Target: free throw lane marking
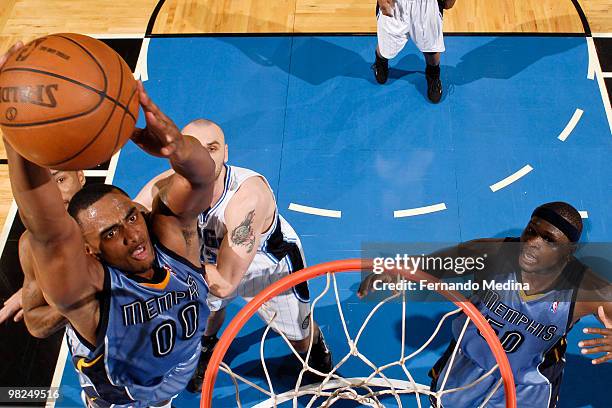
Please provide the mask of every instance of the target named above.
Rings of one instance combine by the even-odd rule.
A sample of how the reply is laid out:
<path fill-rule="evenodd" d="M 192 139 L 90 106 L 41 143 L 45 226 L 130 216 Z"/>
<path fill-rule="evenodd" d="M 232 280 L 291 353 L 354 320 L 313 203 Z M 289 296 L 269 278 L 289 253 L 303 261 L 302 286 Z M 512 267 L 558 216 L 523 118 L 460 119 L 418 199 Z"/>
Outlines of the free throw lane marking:
<path fill-rule="evenodd" d="M 435 212 L 442 211 L 447 209 L 445 203 L 436 204 L 422 207 L 409 209 L 399 210 L 394 211 L 394 218 L 398 218 L 415 216 L 427 214 Z"/>
<path fill-rule="evenodd" d="M 584 112 L 584 111 L 580 109 L 576 109 L 572 117 L 567 124 L 563 131 L 562 131 L 558 137 L 559 140 L 563 142 L 567 139 L 581 118 Z"/>
<path fill-rule="evenodd" d="M 341 211 L 336 210 L 324 209 L 313 207 L 301 205 L 300 204 L 290 203 L 289 210 L 300 212 L 308 214 L 334 218 L 341 218 Z"/>
<path fill-rule="evenodd" d="M 135 79 L 140 80 L 144 82 L 148 80 L 148 51 L 150 40 L 150 38 L 144 38 L 142 44 L 141 48 L 134 73 Z"/>
<path fill-rule="evenodd" d="M 504 188 L 518 180 L 526 175 L 534 169 L 530 165 L 526 165 L 516 172 L 509 176 L 494 184 L 490 186 L 491 192 L 496 192 L 499 190 Z"/>

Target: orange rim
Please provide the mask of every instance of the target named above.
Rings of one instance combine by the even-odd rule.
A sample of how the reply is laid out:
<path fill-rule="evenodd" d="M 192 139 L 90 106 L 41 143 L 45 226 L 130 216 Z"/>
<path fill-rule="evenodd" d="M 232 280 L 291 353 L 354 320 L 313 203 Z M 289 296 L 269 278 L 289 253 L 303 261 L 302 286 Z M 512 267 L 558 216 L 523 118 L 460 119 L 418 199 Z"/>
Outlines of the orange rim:
<path fill-rule="evenodd" d="M 372 260 L 366 259 L 345 259 L 319 264 L 293 273 L 264 289 L 245 306 L 240 311 L 229 324 L 220 338 L 210 359 L 203 383 L 200 408 L 212 408 L 212 395 L 220 364 L 227 350 L 239 332 L 246 323 L 259 309 L 267 300 L 303 282 L 328 273 L 336 273 L 366 270 L 371 270 Z M 460 308 L 479 329 L 491 349 L 496 360 L 503 380 L 506 399 L 506 408 L 516 408 L 516 401 L 515 386 L 512 372 L 509 362 L 496 334 L 475 306 L 459 293 L 454 291 L 436 291 Z M 398 272 L 407 279 L 415 281 L 426 279 L 432 282 L 437 282 L 436 278 L 422 272 L 412 273 Z"/>

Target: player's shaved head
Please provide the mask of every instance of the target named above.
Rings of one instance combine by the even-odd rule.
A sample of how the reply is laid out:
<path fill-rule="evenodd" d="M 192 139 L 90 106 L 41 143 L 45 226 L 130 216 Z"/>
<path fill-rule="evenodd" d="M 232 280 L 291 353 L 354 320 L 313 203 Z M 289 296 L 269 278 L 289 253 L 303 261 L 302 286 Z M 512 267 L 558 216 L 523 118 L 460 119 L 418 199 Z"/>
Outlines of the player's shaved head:
<path fill-rule="evenodd" d="M 224 166 L 228 159 L 228 150 L 223 131 L 220 126 L 211 120 L 203 119 L 196 119 L 188 124 L 182 129 L 181 133 L 185 135 L 189 135 L 194 137 L 199 140 L 202 145 L 207 148 L 215 164 L 215 174 L 217 178 L 221 176 Z"/>
<path fill-rule="evenodd" d="M 181 132 L 184 134 L 192 136 L 196 138 L 205 146 L 213 141 L 216 141 L 222 145 L 225 145 L 225 138 L 224 133 L 220 126 L 213 121 L 205 119 L 196 119 L 185 126 Z"/>

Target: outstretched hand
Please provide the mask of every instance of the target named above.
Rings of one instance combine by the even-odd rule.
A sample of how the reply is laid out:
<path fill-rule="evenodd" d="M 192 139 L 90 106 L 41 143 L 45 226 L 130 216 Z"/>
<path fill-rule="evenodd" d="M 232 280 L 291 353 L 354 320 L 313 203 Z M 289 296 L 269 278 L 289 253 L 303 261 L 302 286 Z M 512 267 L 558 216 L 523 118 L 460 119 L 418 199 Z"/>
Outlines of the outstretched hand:
<path fill-rule="evenodd" d="M 387 283 L 397 282 L 399 278 L 397 274 L 391 274 L 386 272 L 381 274 L 371 273 L 364 278 L 359 287 L 357 294 L 360 299 L 365 298 L 371 291 L 377 290 L 376 286 L 380 285 L 384 283 L 389 284 Z"/>
<path fill-rule="evenodd" d="M 601 336 L 592 339 L 580 341 L 578 345 L 581 349 L 581 354 L 588 354 L 605 353 L 605 355 L 601 357 L 592 360 L 592 364 L 600 364 L 608 361 L 612 361 L 612 316 L 607 316 L 603 306 L 598 306 L 598 316 L 601 322 L 604 324 L 605 328 L 584 328 L 584 334 L 597 334 Z"/>
<path fill-rule="evenodd" d="M 142 149 L 153 156 L 169 158 L 180 151 L 185 139 L 173 121 L 165 115 L 151 99 L 146 92 L 142 83 L 139 80 L 138 85 L 139 101 L 145 115 L 146 125 L 145 129 L 136 129 L 131 139 Z"/>
<path fill-rule="evenodd" d="M 12 317 L 15 322 L 21 321 L 23 319 L 22 298 L 22 289 L 17 290 L 11 297 L 4 302 L 4 306 L 0 310 L 0 324 Z"/>

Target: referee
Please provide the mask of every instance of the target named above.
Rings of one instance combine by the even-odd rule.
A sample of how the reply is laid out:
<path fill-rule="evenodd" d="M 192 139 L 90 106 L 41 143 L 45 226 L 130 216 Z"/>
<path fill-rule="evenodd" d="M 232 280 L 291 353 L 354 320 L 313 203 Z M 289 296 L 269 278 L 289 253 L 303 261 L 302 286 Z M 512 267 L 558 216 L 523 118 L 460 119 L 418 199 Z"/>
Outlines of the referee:
<path fill-rule="evenodd" d="M 442 86 L 440 78 L 440 53 L 444 51 L 442 14 L 444 9 L 450 9 L 454 4 L 456 0 L 378 0 L 377 9 L 377 39 L 376 60 L 373 66 L 375 76 L 378 83 L 385 84 L 388 78 L 388 60 L 393 58 L 403 49 L 409 38 L 413 40 L 418 49 L 423 53 L 427 64 L 425 72 L 428 88 L 428 97 L 431 102 L 438 103 L 442 95 Z"/>

